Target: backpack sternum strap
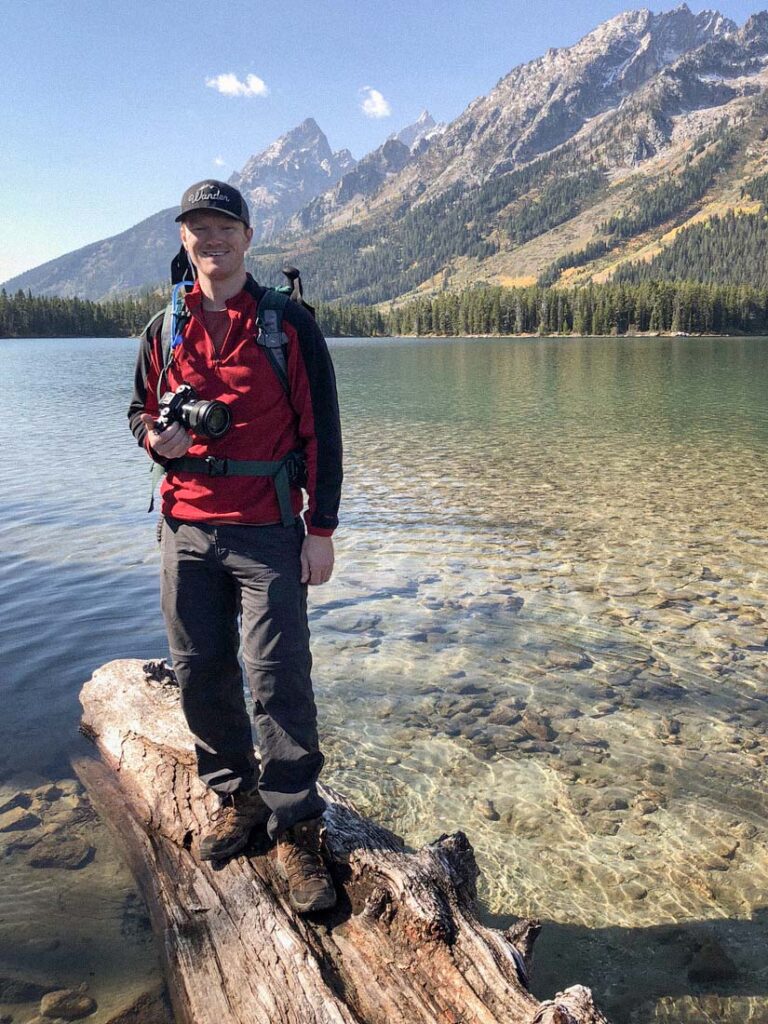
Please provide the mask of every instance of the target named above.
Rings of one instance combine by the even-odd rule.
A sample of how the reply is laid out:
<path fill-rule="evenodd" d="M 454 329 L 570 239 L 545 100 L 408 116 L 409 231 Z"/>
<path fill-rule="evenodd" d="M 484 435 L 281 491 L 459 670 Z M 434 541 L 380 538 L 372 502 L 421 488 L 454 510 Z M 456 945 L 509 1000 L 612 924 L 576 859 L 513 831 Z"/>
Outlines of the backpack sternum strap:
<path fill-rule="evenodd" d="M 240 460 L 226 458 L 185 456 L 169 461 L 166 467 L 168 472 L 185 472 L 210 476 L 238 476 L 269 477 L 273 480 L 283 525 L 288 527 L 293 525 L 295 517 L 292 507 L 290 491 L 292 483 L 302 486 L 306 477 L 306 463 L 303 453 L 294 450 L 278 461 Z"/>

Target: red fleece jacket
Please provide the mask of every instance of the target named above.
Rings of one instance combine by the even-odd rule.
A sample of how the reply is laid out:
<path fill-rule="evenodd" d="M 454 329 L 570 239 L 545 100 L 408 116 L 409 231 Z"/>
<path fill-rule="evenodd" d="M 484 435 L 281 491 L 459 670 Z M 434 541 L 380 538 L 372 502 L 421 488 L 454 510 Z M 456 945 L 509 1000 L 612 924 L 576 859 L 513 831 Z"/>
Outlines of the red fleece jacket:
<path fill-rule="evenodd" d="M 308 533 L 330 537 L 337 525 L 342 475 L 342 447 L 335 376 L 327 345 L 313 318 L 299 304 L 287 302 L 282 328 L 287 338 L 287 368 L 291 394 L 287 397 L 263 348 L 255 342 L 257 307 L 264 290 L 249 277 L 245 289 L 226 302 L 231 325 L 218 355 L 201 317 L 202 296 L 198 284 L 185 296 L 190 317 L 161 390 L 175 390 L 183 381 L 193 386 L 200 399 L 226 402 L 232 414 L 232 428 L 218 441 L 196 435 L 187 455 L 226 457 L 231 459 L 277 461 L 293 450 L 303 450 L 306 456 L 308 505 L 305 517 Z M 263 525 L 282 521 L 274 486 L 271 478 L 207 475 L 168 471 L 161 487 L 162 513 L 187 522 L 212 522 Z M 146 447 L 156 461 L 164 462 L 150 451 L 140 413 L 158 414 L 157 386 L 162 366 L 161 315 L 156 316 L 143 333 L 136 368 L 133 397 L 128 412 L 131 428 L 139 444 Z M 293 512 L 300 514 L 304 503 L 301 490 L 295 485 L 292 489 Z"/>

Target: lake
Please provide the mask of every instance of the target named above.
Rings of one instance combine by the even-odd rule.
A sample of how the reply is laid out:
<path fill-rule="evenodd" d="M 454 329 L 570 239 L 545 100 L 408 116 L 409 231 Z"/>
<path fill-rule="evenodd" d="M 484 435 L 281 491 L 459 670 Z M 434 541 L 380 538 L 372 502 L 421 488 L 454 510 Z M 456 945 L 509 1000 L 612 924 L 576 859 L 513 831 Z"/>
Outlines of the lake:
<path fill-rule="evenodd" d="M 766 516 L 768 339 L 351 339 L 332 342 L 344 424 L 346 473 L 335 579 L 310 593 L 314 674 L 327 766 L 323 778 L 414 846 L 461 827 L 469 836 L 482 869 L 483 917 L 498 927 L 520 914 L 543 919 L 532 988 L 541 999 L 577 981 L 590 986 L 614 1023 L 768 1020 L 766 769 L 768 765 L 768 521 Z M 22 1021 L 35 1015 L 34 985 L 87 983 L 99 1006 L 92 1024 L 104 1022 L 160 977 L 144 909 L 106 831 L 97 823 L 73 775 L 69 759 L 91 750 L 78 735 L 78 691 L 95 667 L 115 658 L 165 656 L 146 458 L 133 443 L 125 419 L 137 343 L 123 339 L 0 341 L 6 396 L 0 427 L 1 468 L 0 771 L 0 838 L 0 1011 Z M 24 980 L 27 999 L 7 979 Z"/>

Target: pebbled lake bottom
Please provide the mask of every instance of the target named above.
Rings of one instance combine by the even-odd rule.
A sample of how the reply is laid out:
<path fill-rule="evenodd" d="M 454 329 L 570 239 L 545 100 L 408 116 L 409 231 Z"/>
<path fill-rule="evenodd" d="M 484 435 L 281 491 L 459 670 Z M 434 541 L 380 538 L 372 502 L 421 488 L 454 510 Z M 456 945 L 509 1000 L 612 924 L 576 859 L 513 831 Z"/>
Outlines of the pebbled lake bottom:
<path fill-rule="evenodd" d="M 344 416 L 347 469 L 336 578 L 310 594 L 315 678 L 327 764 L 324 779 L 415 846 L 460 827 L 471 838 L 482 873 L 483 915 L 498 927 L 523 914 L 543 919 L 532 986 L 541 999 L 575 982 L 589 985 L 614 1024 L 768 1020 L 766 787 L 768 534 L 765 511 L 768 347 L 764 339 L 652 339 L 376 341 L 352 340 L 332 344 Z M 0 522 L 0 679 L 4 711 L 0 757 L 0 1010 L 22 1024 L 36 1015 L 44 988 L 86 985 L 98 1008 L 86 1020 L 105 1024 L 158 985 L 157 956 L 143 908 L 107 832 L 99 825 L 71 772 L 70 758 L 89 749 L 77 735 L 79 687 L 96 666 L 117 657 L 158 657 L 167 651 L 158 609 L 154 518 L 146 515 L 146 465 L 124 426 L 135 345 L 122 340 L 45 340 L 2 343 L 11 400 L 0 447 L 4 484 Z"/>

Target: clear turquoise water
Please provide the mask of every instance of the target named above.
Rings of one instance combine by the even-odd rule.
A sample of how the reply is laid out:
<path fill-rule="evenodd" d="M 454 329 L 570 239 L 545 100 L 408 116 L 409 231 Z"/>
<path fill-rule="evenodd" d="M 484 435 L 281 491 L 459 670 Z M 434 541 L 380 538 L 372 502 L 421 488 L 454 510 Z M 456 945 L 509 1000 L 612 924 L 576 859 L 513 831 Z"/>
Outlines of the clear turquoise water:
<path fill-rule="evenodd" d="M 343 409 L 347 471 L 336 579 L 311 595 L 317 686 L 331 782 L 416 845 L 461 826 L 471 838 L 484 874 L 484 913 L 501 924 L 513 913 L 535 914 L 545 920 L 534 989 L 542 998 L 577 980 L 590 985 L 616 1022 L 768 1019 L 768 975 L 758 952 L 768 937 L 764 908 L 768 870 L 765 817 L 768 554 L 766 514 L 768 340 L 764 339 L 351 340 L 332 343 Z M 128 340 L 0 342 L 6 397 L 0 428 L 0 588 L 4 612 L 0 625 L 0 795 L 71 776 L 70 757 L 86 749 L 77 735 L 79 687 L 95 667 L 114 658 L 164 655 L 152 517 L 145 514 L 148 473 L 125 421 L 136 344 Z M 77 983 L 86 949 L 100 1004 L 156 969 L 145 929 L 125 925 L 131 889 L 105 836 L 91 825 L 98 852 L 93 864 L 76 872 L 31 870 L 23 852 L 6 853 L 0 889 L 0 970 L 47 970 Z M 76 907 L 84 889 L 104 897 L 72 930 L 51 921 L 50 906 Z"/>

